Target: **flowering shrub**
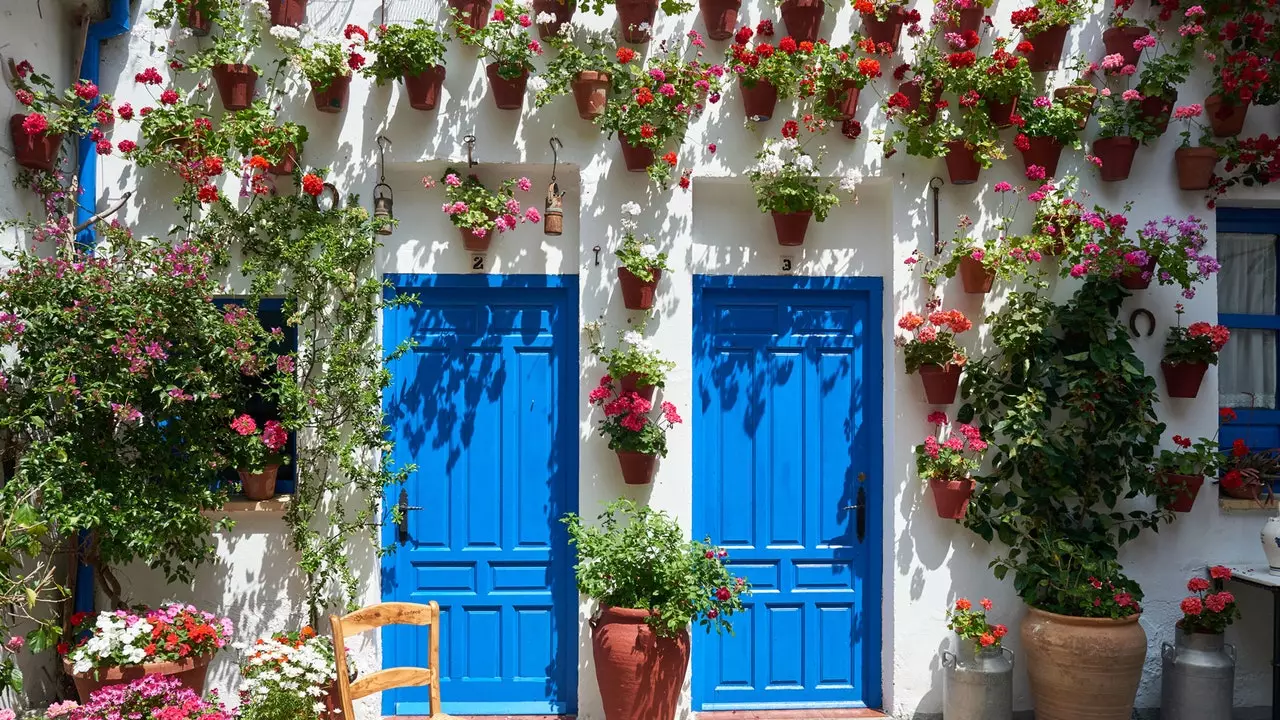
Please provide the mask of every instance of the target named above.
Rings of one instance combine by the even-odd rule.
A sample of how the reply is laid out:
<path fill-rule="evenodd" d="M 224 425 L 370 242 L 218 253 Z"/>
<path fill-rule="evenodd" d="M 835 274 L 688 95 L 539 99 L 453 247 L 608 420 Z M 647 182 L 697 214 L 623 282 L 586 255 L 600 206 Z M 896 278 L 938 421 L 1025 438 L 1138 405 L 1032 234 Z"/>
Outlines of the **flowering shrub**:
<path fill-rule="evenodd" d="M 718 632 L 731 630 L 730 616 L 744 608 L 740 596 L 751 591 L 744 578 L 735 578 L 725 565 L 726 551 L 710 544 L 709 538 L 701 542 L 689 540 L 680 525 L 664 511 L 637 505 L 632 500 L 620 499 L 607 505 L 596 526 L 587 526 L 577 514 L 568 514 L 562 520 L 567 526 L 571 544 L 576 545 L 577 561 L 575 568 L 579 592 L 598 601 L 601 606 L 655 611 L 646 621 L 656 634 L 663 637 L 676 637 L 693 622 Z"/>
<path fill-rule="evenodd" d="M 74 634 L 84 634 L 74 648 L 60 647 L 78 674 L 86 674 L 97 668 L 126 666 L 160 662 L 180 662 L 186 659 L 213 655 L 230 641 L 234 630 L 231 621 L 186 604 L 169 603 L 154 609 L 138 608 L 132 611 L 124 610 L 96 613 L 78 613 L 70 618 Z"/>
<path fill-rule="evenodd" d="M 110 96 L 101 94 L 95 83 L 81 79 L 58 95 L 50 78 L 35 71 L 28 61 L 23 60 L 14 65 L 13 84 L 15 98 L 25 109 L 24 130 L 30 134 L 72 134 L 80 137 L 95 131 L 95 142 L 104 142 L 104 131 L 110 127 L 114 119 Z M 106 141 L 107 152 L 99 154 L 110 154 L 111 143 Z"/>
<path fill-rule="evenodd" d="M 1139 602 L 1143 596 L 1136 583 L 1121 574 L 1117 573 L 1108 580 L 1090 576 L 1070 590 L 1066 599 L 1067 604 L 1074 611 L 1062 613 L 1079 617 L 1108 618 L 1117 619 L 1139 614 L 1142 610 Z"/>
<path fill-rule="evenodd" d="M 1035 0 L 1030 6 L 1011 12 L 1011 24 L 1022 31 L 1029 39 L 1052 27 L 1066 25 L 1073 25 L 1091 13 L 1095 4 L 1094 0 Z"/>
<path fill-rule="evenodd" d="M 376 81 L 378 85 L 398 79 L 403 75 L 416 75 L 445 64 L 446 47 L 444 41 L 448 37 L 439 32 L 420 17 L 412 25 L 394 24 L 377 26 L 373 38 L 368 38 L 364 46 L 366 51 L 374 55 L 374 59 L 360 70 L 363 75 Z"/>
<path fill-rule="evenodd" d="M 635 218 L 641 213 L 640 206 L 632 201 L 623 205 L 621 226 L 624 233 L 624 239 L 616 253 L 621 265 L 642 281 L 648 282 L 653 280 L 655 271 L 670 269 L 667 263 L 667 253 L 659 251 L 656 245 L 652 243 L 651 238 L 646 235 L 643 240 L 636 237 L 635 232 L 637 226 Z"/>
<path fill-rule="evenodd" d="M 980 601 L 981 610 L 974 609 L 971 602 L 965 598 L 959 598 L 951 609 L 947 611 L 947 627 L 963 639 L 975 642 L 982 648 L 999 648 L 1002 642 L 1002 638 L 1008 634 L 1008 626 L 1001 624 L 989 624 L 986 613 L 994 606 L 990 599 L 984 598 Z"/>
<path fill-rule="evenodd" d="M 236 468 L 254 473 L 262 473 L 267 467 L 287 464 L 288 458 L 281 453 L 288 442 L 288 432 L 278 420 L 267 420 L 259 434 L 255 419 L 247 414 L 241 414 L 231 422 L 230 427 L 239 436 L 234 455 Z M 289 356 L 280 356 L 285 360 Z"/>
<path fill-rule="evenodd" d="M 543 54 L 543 49 L 538 40 L 531 38 L 527 31 L 533 24 L 530 7 L 517 4 L 511 0 L 505 0 L 496 6 L 488 23 L 479 30 L 472 27 L 465 16 L 467 12 L 451 7 L 450 12 L 454 19 L 453 28 L 459 39 L 465 44 L 479 49 L 481 56 L 497 66 L 497 75 L 508 80 L 514 80 L 526 75 L 533 70 L 532 57 Z"/>
<path fill-rule="evenodd" d="M 235 715 L 226 711 L 216 697 L 206 701 L 173 676 L 149 675 L 127 684 L 108 686 L 94 692 L 87 704 L 68 707 L 66 703 L 60 704 L 57 715 L 47 715 L 47 717 L 60 717 L 66 720 L 118 720 L 122 718 L 154 718 L 158 720 L 233 720 Z"/>
<path fill-rule="evenodd" d="M 1198 321 L 1185 328 L 1180 325 L 1171 327 L 1164 349 L 1164 361 L 1172 364 L 1195 363 L 1217 364 L 1219 353 L 1231 337 L 1229 329 L 1221 325 L 1212 325 L 1207 322 Z M 1180 303 L 1176 310 L 1180 324 L 1183 311 Z"/>
<path fill-rule="evenodd" d="M 759 211 L 783 213 L 812 212 L 816 221 L 823 222 L 831 209 L 839 205 L 839 198 L 833 191 L 837 183 L 822 179 L 817 168 L 822 156 L 815 157 L 806 152 L 795 136 L 798 131 L 795 120 L 787 120 L 783 126 L 783 136 L 781 140 L 769 138 L 756 156 L 758 162 L 748 172 L 757 200 Z M 850 175 L 840 180 L 841 189 L 851 193 L 856 187 L 854 177 Z"/>
<path fill-rule="evenodd" d="M 1020 150 L 1030 149 L 1029 137 L 1049 137 L 1066 147 L 1077 149 L 1081 147 L 1079 136 L 1084 115 L 1078 107 L 1061 101 L 1056 102 L 1051 96 L 1041 95 L 1031 98 L 1024 95 L 1020 101 L 1017 115 L 1021 120 L 1019 124 L 1019 135 L 1015 138 L 1014 145 Z"/>
<path fill-rule="evenodd" d="M 603 408 L 604 416 L 598 428 L 598 435 L 609 438 L 609 449 L 617 451 L 632 452 L 665 457 L 667 453 L 666 431 L 682 421 L 675 406 L 669 402 L 661 402 L 661 418 L 656 420 L 649 415 L 654 405 L 635 392 L 623 393 L 615 388 L 612 376 L 604 375 L 598 387 L 589 394 L 589 403 Z"/>
<path fill-rule="evenodd" d="M 675 367 L 675 363 L 662 359 L 650 340 L 644 337 L 642 325 L 638 330 L 619 331 L 619 346 L 605 352 L 598 338 L 593 337 L 590 349 L 606 366 L 610 375 L 617 378 L 633 375 L 637 377 L 639 386 L 664 387 L 666 373 Z M 594 336 L 599 330 L 594 327 L 589 327 L 588 332 Z"/>
<path fill-rule="evenodd" d="M 350 76 L 352 72 L 361 70 L 365 66 L 366 58 L 360 51 L 368 33 L 361 28 L 350 24 L 345 33 L 346 44 L 335 40 L 329 40 L 306 43 L 289 43 L 285 45 L 286 51 L 293 62 L 301 71 L 311 85 L 318 91 L 327 90 L 334 79 Z"/>
<path fill-rule="evenodd" d="M 1185 633 L 1199 633 L 1222 634 L 1226 628 L 1241 616 L 1233 595 L 1224 589 L 1225 582 L 1230 580 L 1232 574 L 1229 568 L 1220 565 L 1209 568 L 1210 579 L 1198 576 L 1192 577 L 1187 584 L 1187 590 L 1193 594 L 1183 599 L 1179 605 L 1184 615 L 1178 625 Z"/>
<path fill-rule="evenodd" d="M 972 323 L 960 310 L 938 310 L 936 300 L 930 302 L 925 317 L 909 311 L 899 320 L 898 327 L 912 334 L 910 341 L 899 336 L 895 340 L 895 344 L 903 348 L 907 373 L 915 373 L 922 365 L 934 365 L 945 367 L 950 365 L 963 366 L 966 362 L 967 356 L 956 340 L 956 335 L 972 329 Z"/>
<path fill-rule="evenodd" d="M 457 170 L 449 167 L 440 181 L 444 185 L 447 201 L 441 208 L 455 227 L 469 231 L 476 237 L 482 237 L 496 229 L 500 234 L 512 230 L 523 221 L 540 222 L 541 218 L 536 208 L 529 207 L 522 215 L 520 202 L 514 197 L 516 191 L 527 192 L 532 188 L 531 181 L 526 177 L 503 179 L 497 191 L 491 191 L 474 175 L 461 176 Z"/>
<path fill-rule="evenodd" d="M 337 678 L 335 654 L 331 638 L 319 635 L 308 626 L 297 632 L 277 633 L 257 640 L 247 648 L 245 660 L 241 664 L 240 706 L 239 720 L 326 720 L 327 707 L 323 699 Z"/>
<path fill-rule="evenodd" d="M 935 410 L 928 419 L 938 427 L 938 433 L 928 435 L 923 443 L 915 448 L 917 474 L 922 480 L 929 481 L 935 480 L 944 482 L 966 478 L 981 465 L 981 454 L 987 449 L 987 443 L 981 439 L 981 430 L 969 424 L 957 424 L 951 428 L 950 437 L 940 441 L 940 433 L 949 421 L 944 413 Z"/>
<path fill-rule="evenodd" d="M 1215 475 L 1221 460 L 1216 439 L 1202 438 L 1195 440 L 1178 435 L 1172 437 L 1175 449 L 1162 449 L 1156 460 L 1156 472 L 1184 475 Z"/>
<path fill-rule="evenodd" d="M 546 40 L 557 52 L 538 76 L 546 85 L 535 94 L 535 107 L 541 107 L 560 95 L 568 94 L 571 90 L 572 83 L 580 73 L 587 71 L 606 73 L 612 78 L 620 74 L 620 63 L 616 60 L 615 49 L 616 44 L 610 32 L 595 32 L 565 22 L 556 34 Z"/>
<path fill-rule="evenodd" d="M 736 31 L 733 43 L 726 49 L 724 66 L 737 76 L 745 88 L 754 88 L 758 82 L 766 82 L 774 87 L 779 98 L 787 98 L 796 94 L 802 77 L 806 77 L 806 68 L 816 64 L 818 46 L 808 41 L 798 42 L 790 36 L 783 37 L 776 46 L 766 41 L 750 42 L 755 32 L 745 24 Z"/>

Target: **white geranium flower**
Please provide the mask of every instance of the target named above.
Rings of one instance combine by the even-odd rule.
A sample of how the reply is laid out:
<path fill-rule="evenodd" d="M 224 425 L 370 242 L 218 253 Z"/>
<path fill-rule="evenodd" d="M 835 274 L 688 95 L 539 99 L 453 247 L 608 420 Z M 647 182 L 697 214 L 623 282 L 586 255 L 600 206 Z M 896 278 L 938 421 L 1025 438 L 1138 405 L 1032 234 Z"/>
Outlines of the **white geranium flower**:
<path fill-rule="evenodd" d="M 622 204 L 621 211 L 624 216 L 625 215 L 635 217 L 641 213 L 641 207 L 636 203 L 632 201 Z"/>
<path fill-rule="evenodd" d="M 536 14 L 535 21 L 538 24 L 547 24 L 555 22 L 557 18 L 555 14 L 554 14 L 543 11 Z"/>
<path fill-rule="evenodd" d="M 765 176 L 777 176 L 783 170 L 784 164 L 781 158 L 774 155 L 767 155 L 756 165 L 756 171 Z"/>
<path fill-rule="evenodd" d="M 798 154 L 795 159 L 794 163 L 801 171 L 810 172 L 814 169 L 814 162 L 811 156 L 804 154 Z"/>
<path fill-rule="evenodd" d="M 855 192 L 858 185 L 861 179 L 860 175 L 854 170 L 850 169 L 844 173 L 839 183 L 841 190 L 851 193 Z"/>
<path fill-rule="evenodd" d="M 623 341 L 633 346 L 640 346 L 644 341 L 644 337 L 640 332 L 632 330 L 633 331 L 628 331 L 623 334 Z"/>
<path fill-rule="evenodd" d="M 545 89 L 548 85 L 547 79 L 540 75 L 534 75 L 528 79 L 527 83 L 529 87 L 535 94 Z"/>
<path fill-rule="evenodd" d="M 797 138 L 784 138 L 779 142 L 784 148 L 788 150 L 793 151 L 799 146 L 799 142 Z"/>
<path fill-rule="evenodd" d="M 265 14 L 269 13 L 269 5 L 267 0 L 251 0 L 250 6 Z"/>
<path fill-rule="evenodd" d="M 640 249 L 640 255 L 647 260 L 655 260 L 659 254 L 658 248 L 653 244 L 644 244 Z"/>
<path fill-rule="evenodd" d="M 280 41 L 298 41 L 301 37 L 301 32 L 295 28 L 287 26 L 272 26 L 269 32 L 275 38 Z"/>
<path fill-rule="evenodd" d="M 641 22 L 637 27 L 638 32 L 648 32 L 652 29 L 650 23 L 646 22 Z"/>

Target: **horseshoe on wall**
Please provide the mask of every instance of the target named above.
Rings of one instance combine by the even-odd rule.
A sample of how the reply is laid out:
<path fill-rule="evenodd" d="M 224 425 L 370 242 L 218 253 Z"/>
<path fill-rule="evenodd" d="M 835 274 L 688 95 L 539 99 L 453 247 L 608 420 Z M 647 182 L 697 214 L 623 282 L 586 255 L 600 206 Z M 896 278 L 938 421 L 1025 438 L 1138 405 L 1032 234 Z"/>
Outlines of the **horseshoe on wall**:
<path fill-rule="evenodd" d="M 1152 312 L 1144 308 L 1137 308 L 1131 314 L 1129 320 L 1129 327 L 1132 334 L 1135 338 L 1142 337 L 1142 333 L 1139 331 L 1137 321 L 1140 316 L 1145 317 L 1148 322 L 1148 326 L 1146 336 L 1149 337 L 1154 334 L 1156 322 Z"/>

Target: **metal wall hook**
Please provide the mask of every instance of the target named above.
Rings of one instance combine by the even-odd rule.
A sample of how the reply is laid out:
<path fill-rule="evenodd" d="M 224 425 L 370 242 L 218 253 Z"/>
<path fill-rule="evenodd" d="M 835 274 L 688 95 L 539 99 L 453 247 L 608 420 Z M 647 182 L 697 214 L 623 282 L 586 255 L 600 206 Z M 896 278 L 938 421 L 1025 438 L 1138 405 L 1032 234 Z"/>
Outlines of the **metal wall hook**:
<path fill-rule="evenodd" d="M 936 176 L 930 179 L 929 185 L 932 195 L 932 227 L 934 254 L 936 256 L 940 255 L 942 251 L 942 247 L 939 232 L 939 199 L 940 189 L 945 183 L 941 177 Z"/>
<path fill-rule="evenodd" d="M 380 177 L 379 184 L 385 184 L 385 149 L 393 145 L 392 141 L 388 138 L 382 135 L 377 135 L 376 141 L 379 151 L 379 167 Z"/>
<path fill-rule="evenodd" d="M 468 135 L 463 138 L 463 141 L 467 149 L 467 161 L 469 167 L 473 167 L 478 164 L 476 160 L 473 159 L 473 153 L 477 138 L 473 135 Z"/>
<path fill-rule="evenodd" d="M 556 171 L 558 164 L 558 150 L 563 148 L 563 144 L 559 138 L 554 136 L 550 138 L 549 142 L 553 155 L 553 168 L 551 178 L 553 183 L 557 180 Z"/>

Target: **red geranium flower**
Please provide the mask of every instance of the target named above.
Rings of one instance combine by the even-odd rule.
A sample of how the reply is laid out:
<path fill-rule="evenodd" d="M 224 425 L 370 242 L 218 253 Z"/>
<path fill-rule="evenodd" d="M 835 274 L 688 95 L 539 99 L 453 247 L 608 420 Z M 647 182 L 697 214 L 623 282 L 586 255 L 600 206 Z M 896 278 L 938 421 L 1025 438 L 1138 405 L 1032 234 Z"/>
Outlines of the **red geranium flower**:
<path fill-rule="evenodd" d="M 160 102 L 165 105 L 173 105 L 177 103 L 179 99 L 179 95 L 177 91 L 171 88 L 163 91 L 160 97 Z"/>
<path fill-rule="evenodd" d="M 674 167 L 677 163 L 677 156 L 675 152 L 668 152 L 663 156 L 663 160 L 669 165 Z"/>
<path fill-rule="evenodd" d="M 318 176 L 312 173 L 307 173 L 302 179 L 302 188 L 305 193 L 314 197 L 318 197 L 323 191 L 323 180 Z"/>
<path fill-rule="evenodd" d="M 785 36 L 779 43 L 779 49 L 789 54 L 795 53 L 798 48 L 796 41 L 790 36 Z"/>
<path fill-rule="evenodd" d="M 202 203 L 212 203 L 217 201 L 219 196 L 217 188 L 210 184 L 202 186 L 198 191 L 197 198 Z"/>
<path fill-rule="evenodd" d="M 624 64 L 628 63 L 636 57 L 635 51 L 629 48 L 624 47 L 618 49 L 616 53 L 616 57 L 618 61 Z"/>
<path fill-rule="evenodd" d="M 785 121 L 781 130 L 782 137 L 787 138 L 794 138 L 798 137 L 799 131 L 799 125 L 794 119 Z"/>

